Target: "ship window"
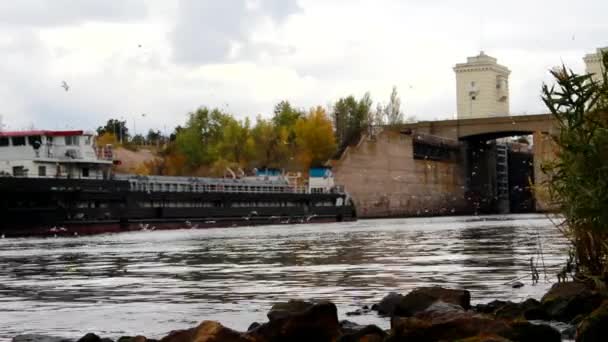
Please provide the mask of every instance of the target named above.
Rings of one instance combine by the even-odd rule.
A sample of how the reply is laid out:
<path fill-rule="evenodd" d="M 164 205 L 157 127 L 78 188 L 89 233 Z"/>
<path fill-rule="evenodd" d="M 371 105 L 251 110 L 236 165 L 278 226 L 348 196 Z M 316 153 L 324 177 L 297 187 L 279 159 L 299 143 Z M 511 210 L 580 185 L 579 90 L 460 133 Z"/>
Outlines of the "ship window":
<path fill-rule="evenodd" d="M 28 144 L 35 147 L 40 147 L 42 143 L 42 139 L 41 136 L 29 136 L 27 137 L 28 141 Z"/>
<path fill-rule="evenodd" d="M 82 177 L 89 177 L 89 168 L 82 168 Z"/>
<path fill-rule="evenodd" d="M 26 145 L 26 141 L 25 137 L 13 137 L 12 140 L 12 145 L 15 146 L 22 146 Z"/>
<path fill-rule="evenodd" d="M 27 176 L 25 168 L 22 166 L 14 166 L 13 169 L 13 176 L 18 177 L 23 176 Z"/>
<path fill-rule="evenodd" d="M 90 136 L 86 136 L 85 139 L 85 145 L 91 145 L 91 143 L 92 137 Z"/>
<path fill-rule="evenodd" d="M 79 145 L 79 136 L 67 136 L 66 135 L 65 140 L 66 145 L 71 146 L 75 146 Z"/>
<path fill-rule="evenodd" d="M 10 146 L 9 145 L 9 138 L 7 137 L 0 137 L 0 147 Z"/>
<path fill-rule="evenodd" d="M 39 166 L 38 169 L 38 173 L 39 177 L 45 177 L 46 175 L 46 166 Z"/>

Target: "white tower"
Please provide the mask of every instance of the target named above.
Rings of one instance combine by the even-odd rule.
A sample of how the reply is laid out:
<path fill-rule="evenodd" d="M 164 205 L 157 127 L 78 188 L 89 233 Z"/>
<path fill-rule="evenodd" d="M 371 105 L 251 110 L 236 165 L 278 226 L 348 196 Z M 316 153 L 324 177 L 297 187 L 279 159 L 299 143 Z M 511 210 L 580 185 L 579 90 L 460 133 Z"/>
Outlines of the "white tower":
<path fill-rule="evenodd" d="M 457 113 L 458 119 L 491 117 L 498 116 L 505 116 L 509 115 L 509 96 L 508 79 L 511 71 L 506 67 L 498 64 L 496 59 L 487 55 L 482 51 L 478 56 L 467 58 L 467 63 L 462 63 L 458 64 L 453 68 L 456 74 L 457 92 Z"/>
<path fill-rule="evenodd" d="M 602 77 L 602 68 L 603 70 L 602 61 L 602 52 L 608 52 L 608 46 L 603 48 L 598 48 L 595 53 L 588 54 L 584 57 L 584 61 L 586 65 L 586 73 L 594 73 L 593 79 L 599 81 Z"/>

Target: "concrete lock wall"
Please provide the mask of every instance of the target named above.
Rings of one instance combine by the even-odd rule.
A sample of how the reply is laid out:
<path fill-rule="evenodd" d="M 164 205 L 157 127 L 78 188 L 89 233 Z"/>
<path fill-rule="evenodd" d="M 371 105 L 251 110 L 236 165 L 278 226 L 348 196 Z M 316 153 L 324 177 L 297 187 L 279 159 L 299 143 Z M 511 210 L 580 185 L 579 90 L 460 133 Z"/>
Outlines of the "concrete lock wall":
<path fill-rule="evenodd" d="M 466 212 L 468 206 L 464 198 L 464 180 L 462 166 L 457 162 L 449 162 L 414 159 L 412 136 L 390 130 L 386 130 L 373 137 L 363 137 L 357 146 L 350 147 L 345 151 L 340 160 L 335 161 L 333 169 L 337 184 L 344 185 L 355 203 L 359 217 L 373 217 L 445 215 Z"/>

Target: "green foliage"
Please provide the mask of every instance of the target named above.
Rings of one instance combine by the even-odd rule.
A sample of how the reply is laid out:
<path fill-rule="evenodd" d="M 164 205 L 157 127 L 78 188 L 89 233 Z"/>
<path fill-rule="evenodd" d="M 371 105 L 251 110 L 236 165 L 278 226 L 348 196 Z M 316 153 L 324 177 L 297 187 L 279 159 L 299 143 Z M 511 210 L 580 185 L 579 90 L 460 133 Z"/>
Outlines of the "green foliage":
<path fill-rule="evenodd" d="M 551 198 L 565 218 L 563 229 L 573 246 L 573 252 L 581 274 L 592 278 L 605 280 L 608 273 L 608 86 L 607 73 L 602 74 L 603 82 L 594 81 L 591 75 L 578 75 L 563 66 L 551 72 L 557 85 L 551 86 L 543 85 L 543 100 L 557 121 L 560 131 L 553 139 L 558 148 L 556 160 L 543 166 L 543 170 L 549 175 L 548 187 Z M 603 56 L 604 71 L 608 69 L 608 55 Z"/>
<path fill-rule="evenodd" d="M 97 128 L 97 135 L 100 136 L 106 133 L 110 133 L 117 137 L 119 142 L 127 142 L 129 139 L 129 131 L 127 127 L 126 121 L 115 119 L 109 119 L 105 125 Z"/>
<path fill-rule="evenodd" d="M 403 113 L 401 110 L 401 101 L 399 97 L 397 92 L 397 88 L 394 86 L 391 93 L 389 103 L 385 106 L 384 110 L 385 118 L 386 116 L 386 121 L 388 125 L 393 126 L 399 125 L 404 123 Z"/>
<path fill-rule="evenodd" d="M 338 143 L 340 153 L 349 145 L 357 142 L 368 125 L 370 120 L 370 111 L 372 104 L 370 93 L 366 93 L 360 100 L 356 100 L 353 95 L 340 99 L 334 104 L 332 113 L 336 134 L 336 139 Z"/>

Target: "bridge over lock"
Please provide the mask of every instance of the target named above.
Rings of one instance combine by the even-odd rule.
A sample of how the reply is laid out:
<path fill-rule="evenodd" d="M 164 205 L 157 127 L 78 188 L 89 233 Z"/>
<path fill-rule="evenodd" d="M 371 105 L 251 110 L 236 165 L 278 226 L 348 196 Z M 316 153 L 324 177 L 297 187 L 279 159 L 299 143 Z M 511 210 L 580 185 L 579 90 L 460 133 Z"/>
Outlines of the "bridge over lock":
<path fill-rule="evenodd" d="M 362 138 L 357 146 L 349 147 L 334 165 L 334 172 L 338 182 L 344 185 L 354 199 L 360 216 L 369 217 L 430 215 L 478 212 L 483 213 L 502 213 L 543 211 L 549 207 L 543 198 L 534 198 L 531 185 L 541 183 L 546 179 L 541 170 L 542 164 L 555 156 L 551 136 L 559 130 L 551 114 L 529 115 L 418 122 L 394 128 L 384 127 Z M 533 136 L 529 146 L 502 143 L 501 138 L 514 136 Z"/>

